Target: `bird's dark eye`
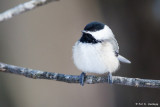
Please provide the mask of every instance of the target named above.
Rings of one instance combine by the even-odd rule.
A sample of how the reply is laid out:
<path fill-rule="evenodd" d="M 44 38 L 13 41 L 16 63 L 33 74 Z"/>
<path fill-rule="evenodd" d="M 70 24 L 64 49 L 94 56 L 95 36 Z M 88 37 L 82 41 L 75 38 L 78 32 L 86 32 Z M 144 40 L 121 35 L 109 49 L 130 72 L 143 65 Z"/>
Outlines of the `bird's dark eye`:
<path fill-rule="evenodd" d="M 87 24 L 84 29 L 86 31 L 98 31 L 104 28 L 105 25 L 103 23 L 97 22 L 92 22 L 88 24 Z"/>

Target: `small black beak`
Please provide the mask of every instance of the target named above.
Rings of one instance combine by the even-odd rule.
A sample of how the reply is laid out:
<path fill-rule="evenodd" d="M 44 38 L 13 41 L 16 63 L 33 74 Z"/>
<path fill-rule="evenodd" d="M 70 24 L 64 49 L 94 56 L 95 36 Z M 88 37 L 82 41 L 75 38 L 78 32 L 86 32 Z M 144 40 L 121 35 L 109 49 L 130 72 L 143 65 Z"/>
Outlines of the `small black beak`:
<path fill-rule="evenodd" d="M 84 33 L 84 30 L 80 31 L 83 33 Z"/>
<path fill-rule="evenodd" d="M 84 30 L 80 31 L 83 33 L 88 33 Z"/>

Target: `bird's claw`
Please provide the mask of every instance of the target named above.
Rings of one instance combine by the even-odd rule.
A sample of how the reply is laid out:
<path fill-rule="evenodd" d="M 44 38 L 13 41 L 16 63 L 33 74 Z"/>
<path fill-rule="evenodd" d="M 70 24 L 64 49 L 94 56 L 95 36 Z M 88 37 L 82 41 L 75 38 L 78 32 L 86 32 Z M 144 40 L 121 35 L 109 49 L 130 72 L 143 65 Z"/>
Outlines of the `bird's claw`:
<path fill-rule="evenodd" d="M 111 84 L 113 83 L 112 76 L 112 75 L 109 71 L 108 78 L 108 83 Z"/>
<path fill-rule="evenodd" d="M 86 74 L 83 72 L 82 72 L 80 76 L 80 80 L 79 81 L 81 86 L 84 86 L 84 82 Z"/>

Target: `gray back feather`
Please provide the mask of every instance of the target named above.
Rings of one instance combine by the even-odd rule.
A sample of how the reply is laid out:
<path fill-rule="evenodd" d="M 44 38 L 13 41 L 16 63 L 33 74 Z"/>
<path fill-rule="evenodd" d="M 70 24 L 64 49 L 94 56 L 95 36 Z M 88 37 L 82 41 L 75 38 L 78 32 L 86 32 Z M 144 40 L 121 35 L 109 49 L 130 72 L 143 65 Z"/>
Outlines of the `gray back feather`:
<path fill-rule="evenodd" d="M 113 37 L 111 38 L 104 41 L 106 41 L 112 44 L 114 50 L 118 55 L 119 53 L 119 48 L 117 40 Z"/>
<path fill-rule="evenodd" d="M 113 37 L 111 38 L 104 41 L 106 41 L 112 44 L 113 48 L 115 52 L 118 56 L 117 56 L 119 60 L 120 61 L 124 63 L 129 63 L 130 65 L 131 61 L 130 61 L 124 57 L 120 55 L 119 54 L 119 48 L 117 40 Z"/>

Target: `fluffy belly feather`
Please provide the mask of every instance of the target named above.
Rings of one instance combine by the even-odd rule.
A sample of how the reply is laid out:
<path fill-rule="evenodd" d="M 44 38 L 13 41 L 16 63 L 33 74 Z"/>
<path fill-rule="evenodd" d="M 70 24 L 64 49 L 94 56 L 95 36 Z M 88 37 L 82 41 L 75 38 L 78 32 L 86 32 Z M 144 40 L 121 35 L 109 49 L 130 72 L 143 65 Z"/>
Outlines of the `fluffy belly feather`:
<path fill-rule="evenodd" d="M 111 73 L 117 70 L 119 65 L 119 61 L 118 61 L 117 57 L 116 57 L 112 47 L 111 44 L 104 43 L 90 44 L 85 43 L 77 42 L 73 48 L 73 58 L 74 62 L 78 69 L 79 69 L 84 72 L 96 73 L 101 74 L 108 72 L 112 72 Z"/>

